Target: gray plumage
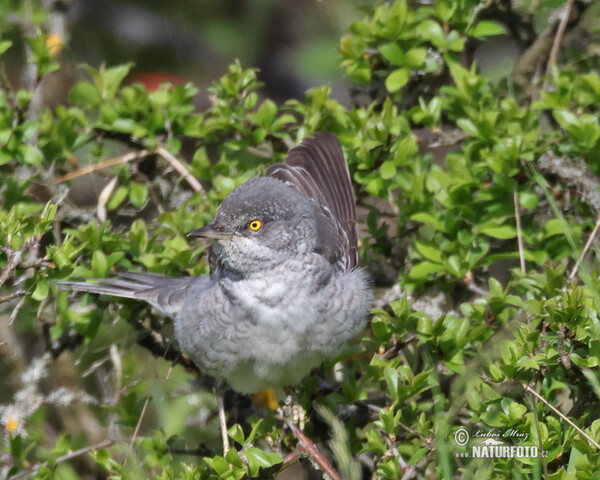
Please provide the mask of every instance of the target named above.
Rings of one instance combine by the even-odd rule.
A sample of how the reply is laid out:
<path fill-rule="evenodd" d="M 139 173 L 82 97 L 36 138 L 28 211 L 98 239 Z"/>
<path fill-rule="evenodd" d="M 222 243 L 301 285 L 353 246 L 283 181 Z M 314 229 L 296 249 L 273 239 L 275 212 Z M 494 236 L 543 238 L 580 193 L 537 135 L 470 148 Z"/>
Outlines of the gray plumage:
<path fill-rule="evenodd" d="M 72 290 L 111 295 L 145 301 L 174 321 L 175 336 L 181 347 L 204 372 L 227 381 L 233 389 L 250 394 L 265 388 L 295 384 L 324 360 L 338 354 L 345 344 L 365 327 L 371 295 L 366 275 L 358 266 L 356 213 L 354 197 L 347 165 L 337 138 L 331 134 L 318 133 L 291 150 L 283 163 L 270 167 L 265 177 L 252 179 L 235 189 L 221 204 L 212 224 L 194 231 L 189 236 L 209 238 L 211 242 L 208 258 L 212 273 L 195 277 L 174 277 L 144 273 L 120 273 L 113 279 L 95 279 L 96 283 L 64 282 Z"/>

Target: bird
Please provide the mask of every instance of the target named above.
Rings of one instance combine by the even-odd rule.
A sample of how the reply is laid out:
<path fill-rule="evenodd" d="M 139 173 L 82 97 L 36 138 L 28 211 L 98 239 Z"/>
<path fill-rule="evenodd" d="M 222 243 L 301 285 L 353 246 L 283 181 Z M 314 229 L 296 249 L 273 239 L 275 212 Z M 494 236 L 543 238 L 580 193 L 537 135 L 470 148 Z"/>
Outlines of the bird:
<path fill-rule="evenodd" d="M 334 134 L 321 132 L 303 139 L 300 144 L 290 149 L 284 161 L 270 166 L 263 177 L 254 177 L 234 189 L 221 203 L 212 222 L 189 233 L 187 237 L 205 239 L 209 242 L 207 258 L 211 273 L 197 276 L 172 277 L 154 273 L 120 272 L 109 278 L 62 282 L 63 287 L 76 291 L 115 296 L 143 301 L 173 320 L 175 337 L 180 347 L 204 373 L 223 381 L 237 392 L 251 394 L 266 389 L 295 385 L 325 360 L 338 355 L 347 343 L 366 327 L 372 295 L 368 275 L 358 264 L 358 235 L 355 199 L 348 167 L 339 141 Z"/>

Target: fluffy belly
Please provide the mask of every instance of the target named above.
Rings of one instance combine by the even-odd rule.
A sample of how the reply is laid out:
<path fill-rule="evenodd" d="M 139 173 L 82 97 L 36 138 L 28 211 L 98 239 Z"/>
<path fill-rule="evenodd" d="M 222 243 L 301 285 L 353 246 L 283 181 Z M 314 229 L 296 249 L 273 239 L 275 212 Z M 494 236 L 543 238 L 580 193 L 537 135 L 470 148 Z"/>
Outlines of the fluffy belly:
<path fill-rule="evenodd" d="M 238 364 L 225 374 L 225 379 L 232 388 L 243 393 L 254 393 L 267 388 L 277 388 L 285 386 L 298 384 L 311 370 L 319 365 L 325 359 L 317 352 L 311 352 L 303 351 L 297 353 L 296 357 L 285 363 L 273 362 L 266 358 L 256 358 Z"/>
<path fill-rule="evenodd" d="M 230 335 L 237 349 L 236 356 L 238 361 L 231 363 L 228 371 L 222 373 L 232 388 L 242 392 L 254 392 L 265 388 L 296 384 L 325 358 L 322 352 L 315 348 L 314 325 L 324 321 L 321 302 L 310 293 L 311 285 L 310 280 L 303 277 L 294 279 L 294 288 L 290 287 L 289 271 L 285 282 L 281 281 L 275 276 L 265 279 L 237 282 L 231 286 L 226 286 L 233 310 L 233 317 L 241 319 L 231 325 Z"/>
<path fill-rule="evenodd" d="M 194 311 L 189 311 L 176 322 L 176 334 L 183 349 L 205 373 L 224 379 L 237 391 L 251 393 L 267 388 L 296 384 L 322 361 L 339 353 L 346 342 L 364 327 L 369 296 L 363 274 L 357 271 L 341 273 L 324 283 L 309 269 L 288 269 L 255 279 L 235 280 L 221 280 L 216 288 L 210 290 L 194 304 Z"/>

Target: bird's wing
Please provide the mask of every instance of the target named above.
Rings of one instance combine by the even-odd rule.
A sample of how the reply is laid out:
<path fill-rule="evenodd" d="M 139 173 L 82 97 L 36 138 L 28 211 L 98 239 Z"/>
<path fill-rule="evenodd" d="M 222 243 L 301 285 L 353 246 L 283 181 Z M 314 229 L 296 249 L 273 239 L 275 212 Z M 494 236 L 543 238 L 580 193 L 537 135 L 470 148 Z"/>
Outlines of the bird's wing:
<path fill-rule="evenodd" d="M 97 283 L 77 282 L 59 282 L 60 286 L 76 291 L 110 295 L 144 301 L 151 305 L 166 316 L 173 318 L 180 312 L 191 288 L 201 288 L 204 282 L 208 288 L 209 280 L 207 276 L 181 277 L 170 277 L 158 274 L 148 273 L 133 273 L 121 272 L 113 277 L 100 279 L 90 279 Z"/>
<path fill-rule="evenodd" d="M 299 145 L 291 149 L 283 163 L 273 165 L 267 170 L 266 175 L 287 182 L 304 193 L 322 207 L 324 213 L 332 219 L 332 228 L 328 228 L 333 235 L 333 241 L 329 242 L 335 250 L 341 244 L 340 258 L 335 260 L 340 263 L 341 268 L 345 270 L 355 267 L 358 263 L 356 208 L 354 194 L 347 164 L 339 141 L 335 135 L 328 133 L 315 133 L 313 137 L 304 139 Z"/>

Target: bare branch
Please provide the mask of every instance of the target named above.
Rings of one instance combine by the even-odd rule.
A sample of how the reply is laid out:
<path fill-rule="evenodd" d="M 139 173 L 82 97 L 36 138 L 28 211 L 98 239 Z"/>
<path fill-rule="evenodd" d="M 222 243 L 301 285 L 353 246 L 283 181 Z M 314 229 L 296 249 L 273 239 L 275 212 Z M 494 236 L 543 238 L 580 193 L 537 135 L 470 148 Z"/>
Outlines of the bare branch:
<path fill-rule="evenodd" d="M 328 475 L 331 480 L 341 480 L 340 476 L 323 455 L 319 451 L 315 445 L 302 431 L 295 423 L 286 419 L 285 422 L 299 442 L 299 448 L 309 455 L 314 462 Z M 284 420 L 286 417 L 283 414 Z"/>
<path fill-rule="evenodd" d="M 163 147 L 157 147 L 155 152 L 159 155 L 164 159 L 171 164 L 171 165 L 188 183 L 195 191 L 199 193 L 204 197 L 206 196 L 206 192 L 202 186 L 195 177 L 191 175 L 185 165 Z"/>
<path fill-rule="evenodd" d="M 106 440 L 95 445 L 82 448 L 59 457 L 52 463 L 55 465 L 66 462 L 78 457 L 97 450 L 108 448 L 116 443 L 112 440 Z M 48 468 L 49 466 L 49 461 L 35 466 L 30 469 L 23 471 L 9 477 L 7 480 L 17 480 L 23 478 L 28 478 L 34 475 L 43 467 Z"/>
<path fill-rule="evenodd" d="M 587 241 L 581 254 L 576 263 L 569 276 L 569 280 L 573 279 L 577 273 L 579 267 L 591 245 L 596 237 L 597 233 L 600 228 L 600 216 L 599 216 L 594 228 L 591 233 Z"/>
<path fill-rule="evenodd" d="M 549 78 L 551 74 L 553 66 L 556 64 L 558 53 L 566 27 L 570 17 L 574 2 L 574 0 L 567 0 L 567 2 L 555 35 L 551 50 L 548 59 L 546 67 L 546 79 L 544 80 L 543 89 L 547 90 L 549 83 Z"/>
<path fill-rule="evenodd" d="M 517 231 L 517 238 L 519 253 L 520 264 L 521 272 L 524 273 L 526 272 L 526 265 L 524 255 L 524 247 L 522 233 L 521 221 L 519 205 L 518 200 L 518 192 L 516 184 L 513 195 L 513 199 L 515 214 L 516 225 Z"/>
<path fill-rule="evenodd" d="M 530 393 L 533 395 L 552 410 L 562 419 L 572 427 L 598 449 L 600 450 L 600 445 L 579 427 L 555 407 L 552 405 L 527 384 L 522 384 L 522 386 L 526 392 Z"/>
<path fill-rule="evenodd" d="M 105 160 L 98 163 L 89 165 L 55 179 L 53 184 L 57 185 L 91 173 L 117 165 L 127 163 L 147 157 L 156 153 L 154 150 L 149 149 L 145 149 L 138 152 L 129 153 Z"/>
<path fill-rule="evenodd" d="M 17 291 L 12 293 L 6 296 L 2 297 L 0 297 L 0 304 L 8 302 L 16 298 L 24 296 L 28 293 L 27 292 L 23 290 L 19 290 Z"/>

